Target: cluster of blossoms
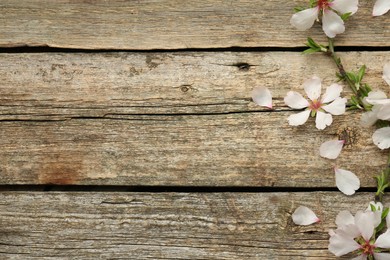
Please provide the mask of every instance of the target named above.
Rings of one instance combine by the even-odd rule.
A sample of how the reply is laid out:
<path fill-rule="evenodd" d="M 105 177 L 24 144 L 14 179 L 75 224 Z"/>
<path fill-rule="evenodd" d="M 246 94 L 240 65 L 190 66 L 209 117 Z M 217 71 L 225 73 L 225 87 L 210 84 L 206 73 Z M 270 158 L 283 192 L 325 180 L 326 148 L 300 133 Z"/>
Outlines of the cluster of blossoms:
<path fill-rule="evenodd" d="M 329 231 L 329 251 L 337 256 L 341 256 L 352 252 L 358 255 L 354 260 L 365 259 L 390 259 L 390 242 L 390 221 L 389 208 L 384 208 L 380 202 L 370 202 L 369 207 L 364 211 L 359 211 L 354 216 L 347 210 L 341 211 L 337 216 L 336 221 L 337 229 Z M 288 123 L 293 126 L 303 125 L 311 117 L 315 117 L 316 128 L 322 130 L 331 125 L 334 115 L 341 115 L 345 113 L 348 99 L 339 96 L 344 88 L 336 83 L 329 86 L 321 96 L 321 80 L 315 76 L 303 82 L 303 88 L 306 94 L 307 98 L 295 91 L 289 91 L 284 98 L 285 104 L 291 108 L 303 110 L 288 117 Z M 290 23 L 300 30 L 306 30 L 312 27 L 316 20 L 320 22 L 324 31 L 328 38 L 332 38 L 345 31 L 344 20 L 358 11 L 358 0 L 310 0 L 311 5 L 309 9 L 299 11 L 292 16 Z M 355 91 L 358 107 L 367 111 L 361 116 L 361 125 L 365 127 L 372 126 L 380 121 L 385 122 L 385 126 L 376 130 L 372 137 L 373 143 L 381 149 L 390 149 L 390 100 L 384 91 L 373 91 L 368 87 L 368 92 L 358 98 L 359 84 L 357 84 Z M 341 192 L 347 195 L 352 195 L 360 186 L 359 178 L 352 172 L 334 167 L 336 185 Z M 321 221 L 312 210 L 304 206 L 299 206 L 292 215 L 293 222 L 298 225 L 310 225 Z M 319 155 L 328 159 L 336 159 L 340 154 L 346 140 L 330 140 L 320 145 Z M 272 109 L 272 95 L 268 88 L 261 87 L 255 89 L 252 93 L 252 99 L 256 104 Z M 390 9 L 390 0 L 376 0 L 372 15 L 377 16 L 387 13 Z M 390 63 L 386 63 L 383 70 L 383 78 L 390 87 Z M 315 51 L 329 51 L 325 47 L 315 43 L 307 45 Z M 379 187 L 380 179 L 378 176 L 378 191 L 382 192 L 389 184 L 386 176 L 383 180 L 381 191 Z M 341 61 L 334 59 L 338 68 Z M 344 80 L 350 79 L 345 73 Z M 334 53 L 332 45 L 331 49 Z"/>

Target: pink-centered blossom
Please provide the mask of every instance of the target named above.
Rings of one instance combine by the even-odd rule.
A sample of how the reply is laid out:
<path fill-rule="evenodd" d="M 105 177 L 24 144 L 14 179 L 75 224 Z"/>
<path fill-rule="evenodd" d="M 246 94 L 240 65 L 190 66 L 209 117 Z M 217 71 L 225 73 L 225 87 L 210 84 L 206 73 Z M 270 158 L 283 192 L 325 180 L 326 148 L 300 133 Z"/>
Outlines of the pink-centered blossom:
<path fill-rule="evenodd" d="M 333 122 L 332 115 L 340 115 L 345 113 L 347 99 L 339 97 L 342 91 L 342 86 L 337 84 L 333 84 L 327 88 L 325 94 L 321 97 L 321 79 L 315 76 L 304 82 L 303 86 L 309 100 L 306 100 L 300 93 L 293 91 L 289 91 L 283 101 L 291 108 L 298 109 L 308 108 L 307 109 L 299 113 L 289 116 L 288 120 L 290 125 L 295 126 L 304 124 L 308 119 L 310 115 L 316 116 L 316 128 L 323 130 Z"/>
<path fill-rule="evenodd" d="M 344 33 L 345 29 L 344 22 L 340 16 L 344 14 L 349 13 L 353 14 L 357 12 L 358 8 L 358 0 L 318 0 L 316 6 L 299 12 L 295 13 L 290 20 L 290 23 L 299 30 L 306 30 L 312 27 L 315 21 L 318 20 L 319 15 L 322 14 L 322 27 L 325 33 L 328 37 L 333 38 L 338 34 Z"/>
<path fill-rule="evenodd" d="M 364 126 L 371 126 L 375 124 L 377 120 L 381 120 L 390 121 L 390 100 L 384 92 L 380 91 L 371 91 L 368 95 L 364 100 L 367 103 L 373 106 L 371 110 L 363 114 L 361 118 L 361 124 Z M 377 145 L 381 149 L 385 149 L 390 148 L 390 127 L 383 127 L 375 131 L 372 138 L 375 145 Z M 383 78 L 388 85 L 390 85 L 390 63 L 384 64 Z"/>
<path fill-rule="evenodd" d="M 378 16 L 382 15 L 386 13 L 390 10 L 390 0 L 377 0 L 374 6 L 372 15 L 374 16 Z"/>
<path fill-rule="evenodd" d="M 341 256 L 355 251 L 359 256 L 355 259 L 367 259 L 367 257 L 373 257 L 376 259 L 390 259 L 390 254 L 382 253 L 381 250 L 390 248 L 390 230 L 388 230 L 375 239 L 375 229 L 381 222 L 381 216 L 383 208 L 383 204 L 371 202 L 376 211 L 371 211 L 371 206 L 365 211 L 358 211 L 354 217 L 349 211 L 345 210 L 341 211 L 336 218 L 337 229 L 329 232 L 330 236 L 328 249 L 337 256 Z"/>

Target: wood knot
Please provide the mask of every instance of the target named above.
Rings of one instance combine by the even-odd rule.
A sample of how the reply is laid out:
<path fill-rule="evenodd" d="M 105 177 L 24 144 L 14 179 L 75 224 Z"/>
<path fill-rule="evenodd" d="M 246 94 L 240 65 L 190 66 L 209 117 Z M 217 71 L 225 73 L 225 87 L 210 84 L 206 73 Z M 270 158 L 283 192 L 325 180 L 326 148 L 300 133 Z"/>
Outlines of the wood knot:
<path fill-rule="evenodd" d="M 232 65 L 235 66 L 241 71 L 248 71 L 250 69 L 251 65 L 247 63 L 243 62 L 239 62 L 241 63 L 236 63 Z"/>
<path fill-rule="evenodd" d="M 352 146 L 356 144 L 358 140 L 359 136 L 359 134 L 358 129 L 357 129 L 353 127 L 343 127 L 337 131 L 338 138 L 339 140 L 343 140 L 345 141 L 344 145 L 347 146 Z"/>

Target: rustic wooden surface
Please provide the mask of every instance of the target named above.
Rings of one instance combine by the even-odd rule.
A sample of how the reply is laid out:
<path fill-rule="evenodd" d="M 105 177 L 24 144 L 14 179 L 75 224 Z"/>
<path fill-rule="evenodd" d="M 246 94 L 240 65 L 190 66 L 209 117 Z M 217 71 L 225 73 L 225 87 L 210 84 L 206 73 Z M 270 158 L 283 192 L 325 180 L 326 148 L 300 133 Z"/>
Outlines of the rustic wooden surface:
<path fill-rule="evenodd" d="M 347 199 L 340 192 L 290 193 L 131 193 L 81 193 L 1 192 L 0 197 L 0 257 L 14 259 L 140 259 L 334 259 L 327 250 L 328 242 L 328 230 L 335 227 L 335 218 L 338 212 L 347 208 L 354 214 L 359 210 L 364 210 L 372 198 L 373 193 L 361 193 Z M 303 227 L 294 225 L 291 220 L 291 213 L 300 205 L 310 206 L 322 221 L 312 226 Z"/>
<path fill-rule="evenodd" d="M 355 122 L 359 120 L 360 113 L 352 113 L 334 118 L 334 124 L 323 132 L 315 129 L 313 119 L 304 127 L 293 128 L 287 124 L 287 117 L 294 112 L 284 105 L 283 98 L 290 89 L 302 91 L 303 78 L 315 75 L 324 78 L 324 88 L 334 82 L 334 70 L 328 57 L 319 55 L 318 59 L 291 52 L 271 52 L 267 53 L 211 53 L 131 54 L 127 53 L 75 54 L 48 53 L 6 54 L 0 55 L 4 65 L 0 68 L 1 92 L 0 128 L 2 132 L 0 158 L 1 184 L 94 184 L 113 185 L 228 186 L 335 187 L 333 165 L 354 171 L 362 180 L 362 186 L 374 186 L 373 173 L 386 162 L 386 155 L 374 146 L 371 139 L 372 130 L 359 127 Z M 364 52 L 343 54 L 344 61 L 354 69 L 358 67 L 355 60 L 365 63 L 370 68 L 365 80 L 378 87 L 386 88 L 381 76 L 382 65 L 387 59 L 385 52 L 370 53 Z M 344 149 L 343 154 L 336 162 L 320 158 L 318 154 L 319 145 L 326 140 L 339 138 L 340 132 L 349 126 L 357 132 L 356 142 Z M 255 106 L 250 97 L 252 88 L 260 85 L 270 87 L 275 97 L 275 109 L 271 111 Z M 363 166 L 359 162 L 367 156 L 373 157 L 371 163 Z M 241 69 L 233 64 L 250 64 L 249 68 Z M 292 62 L 284 63 L 285 58 Z"/>
<path fill-rule="evenodd" d="M 250 1 L 246 0 L 234 1 L 220 1 L 210 0 L 192 1 L 170 0 L 146 1 L 129 1 L 117 0 L 113 1 L 97 0 L 64 0 L 50 1 L 32 0 L 17 1 L 11 0 L 2 0 L 0 4 L 1 15 L 0 20 L 0 46 L 6 47 L 23 46 L 44 46 L 89 49 L 164 49 L 242 47 L 291 47 L 302 46 L 309 32 L 299 32 L 288 23 L 296 5 L 307 5 L 307 1 L 264 0 Z M 359 0 L 360 6 L 358 13 L 352 17 L 348 25 L 346 34 L 340 36 L 339 45 L 350 46 L 390 46 L 390 25 L 388 16 L 371 18 L 373 0 Z M 314 29 L 309 31 L 310 35 L 319 39 L 325 39 L 318 25 Z"/>
<path fill-rule="evenodd" d="M 306 32 L 299 32 L 288 23 L 294 7 L 307 1 L 246 1 L 181 1 L 167 0 L 145 1 L 62 0 L 54 1 L 28 0 L 2 0 L 0 4 L 0 197 L 0 259 L 335 259 L 328 251 L 328 230 L 335 227 L 334 221 L 339 210 L 349 209 L 353 212 L 365 209 L 373 194 L 359 191 L 352 197 L 343 196 L 335 187 L 333 165 L 353 171 L 357 174 L 365 191 L 375 186 L 373 178 L 385 165 L 387 153 L 378 150 L 371 142 L 372 130 L 359 127 L 360 112 L 351 112 L 334 118 L 334 124 L 324 131 L 317 131 L 312 120 L 302 127 L 288 127 L 287 117 L 295 112 L 284 105 L 283 98 L 290 89 L 303 92 L 301 85 L 306 78 L 316 75 L 323 79 L 323 89 L 335 81 L 335 67 L 331 60 L 324 55 L 306 56 L 299 54 L 307 36 L 326 42 L 319 25 Z M 336 48 L 348 70 L 355 70 L 365 63 L 368 68 L 365 81 L 389 94 L 389 88 L 381 79 L 383 64 L 390 61 L 390 15 L 371 18 L 373 0 L 360 0 L 358 13 L 348 21 L 346 33 L 336 38 Z M 318 157 L 318 147 L 324 141 L 337 138 L 346 127 L 356 132 L 356 141 L 346 147 L 335 162 Z M 312 226 L 300 227 L 292 223 L 291 214 L 300 205 L 310 206 L 323 221 Z M 274 95 L 274 110 L 257 107 L 251 100 L 251 90 L 257 86 L 267 86 Z"/>

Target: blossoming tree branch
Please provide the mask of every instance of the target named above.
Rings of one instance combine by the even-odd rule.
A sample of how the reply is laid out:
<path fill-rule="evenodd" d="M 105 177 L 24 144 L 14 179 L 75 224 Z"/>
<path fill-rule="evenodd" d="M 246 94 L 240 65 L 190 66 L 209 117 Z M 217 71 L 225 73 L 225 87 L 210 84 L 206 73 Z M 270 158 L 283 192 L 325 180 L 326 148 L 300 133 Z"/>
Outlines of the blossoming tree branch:
<path fill-rule="evenodd" d="M 303 52 L 307 54 L 322 53 L 332 59 L 335 64 L 336 71 L 335 83 L 328 86 L 322 95 L 322 88 L 321 79 L 315 75 L 303 81 L 302 89 L 306 97 L 300 92 L 289 91 L 283 100 L 290 108 L 302 110 L 296 114 L 291 115 L 287 118 L 289 125 L 296 126 L 303 125 L 310 117 L 315 118 L 316 128 L 322 130 L 331 125 L 333 121 L 333 116 L 343 115 L 347 110 L 362 110 L 360 124 L 365 127 L 377 127 L 372 136 L 372 141 L 379 149 L 388 150 L 389 155 L 383 169 L 378 169 L 378 175 L 374 176 L 377 182 L 377 191 L 373 200 L 365 210 L 357 212 L 354 217 L 348 210 L 341 211 L 336 218 L 337 229 L 328 231 L 330 236 L 328 249 L 336 256 L 340 256 L 351 253 L 355 255 L 355 259 L 390 259 L 390 219 L 389 208 L 382 205 L 382 197 L 389 184 L 390 164 L 390 101 L 385 92 L 374 89 L 363 81 L 366 69 L 364 65 L 357 71 L 348 71 L 340 58 L 335 51 L 336 35 L 344 33 L 346 20 L 358 11 L 358 0 L 310 0 L 308 7 L 296 7 L 295 11 L 290 20 L 291 25 L 302 31 L 310 29 L 316 22 L 320 23 L 328 40 L 327 44 L 322 44 L 309 37 L 306 44 L 309 48 Z M 355 174 L 347 169 L 334 167 L 335 181 L 337 188 L 346 195 L 353 195 L 360 187 L 360 180 Z M 336 160 L 347 140 L 329 140 L 319 146 L 319 155 L 330 160 Z M 298 225 L 311 225 L 321 220 L 312 210 L 304 206 L 299 206 L 292 215 L 293 222 Z M 272 109 L 272 94 L 266 87 L 256 87 L 252 93 L 252 99 L 256 104 Z M 373 7 L 372 16 L 378 16 L 385 15 L 390 9 L 390 0 L 377 0 Z M 390 61 L 383 65 L 383 81 L 390 86 Z M 353 94 L 349 99 L 342 97 L 343 85 L 348 86 Z"/>

